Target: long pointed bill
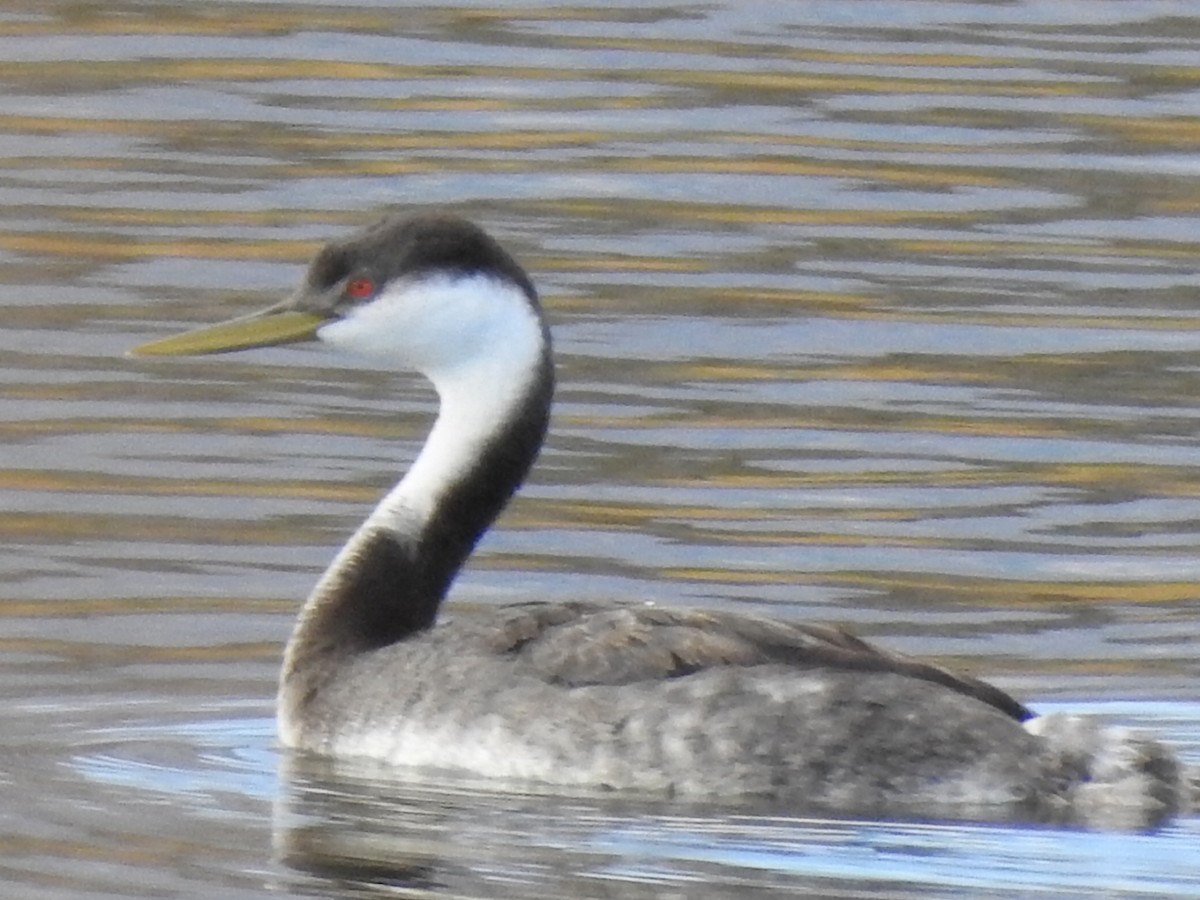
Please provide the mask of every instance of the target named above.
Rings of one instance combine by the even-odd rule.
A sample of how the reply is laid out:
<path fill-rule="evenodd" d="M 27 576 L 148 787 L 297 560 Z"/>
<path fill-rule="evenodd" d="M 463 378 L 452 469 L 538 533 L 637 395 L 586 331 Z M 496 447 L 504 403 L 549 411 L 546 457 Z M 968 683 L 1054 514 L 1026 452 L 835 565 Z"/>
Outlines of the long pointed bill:
<path fill-rule="evenodd" d="M 226 352 L 314 339 L 318 328 L 328 320 L 316 314 L 288 309 L 276 306 L 255 314 L 192 330 L 135 347 L 129 352 L 133 355 L 152 356 L 196 355 Z"/>

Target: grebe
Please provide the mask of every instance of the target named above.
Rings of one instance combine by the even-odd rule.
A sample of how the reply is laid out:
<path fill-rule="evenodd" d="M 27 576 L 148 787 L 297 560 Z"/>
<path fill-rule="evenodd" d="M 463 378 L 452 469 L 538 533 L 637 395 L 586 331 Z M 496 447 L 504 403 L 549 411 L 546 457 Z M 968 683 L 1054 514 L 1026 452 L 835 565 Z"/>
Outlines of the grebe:
<path fill-rule="evenodd" d="M 546 433 L 554 381 L 550 336 L 534 287 L 523 268 L 478 226 L 449 214 L 388 218 L 320 249 L 295 295 L 264 312 L 142 345 L 140 356 L 209 353 L 311 339 L 370 358 L 385 369 L 414 369 L 430 379 L 441 401 L 438 416 L 416 461 L 336 556 L 304 604 L 285 651 L 278 696 L 278 734 L 285 746 L 337 758 L 369 758 L 405 768 L 405 777 L 444 777 L 447 772 L 541 783 L 553 789 L 619 789 L 695 798 L 756 796 L 846 810 L 919 811 L 932 807 L 1038 815 L 1118 809 L 1149 817 L 1182 807 L 1188 787 L 1172 752 L 1153 740 L 1071 715 L 1036 716 L 1000 689 L 935 665 L 881 650 L 838 629 L 736 614 L 635 606 L 527 602 L 437 625 L 437 612 L 457 571 L 529 471 Z"/>

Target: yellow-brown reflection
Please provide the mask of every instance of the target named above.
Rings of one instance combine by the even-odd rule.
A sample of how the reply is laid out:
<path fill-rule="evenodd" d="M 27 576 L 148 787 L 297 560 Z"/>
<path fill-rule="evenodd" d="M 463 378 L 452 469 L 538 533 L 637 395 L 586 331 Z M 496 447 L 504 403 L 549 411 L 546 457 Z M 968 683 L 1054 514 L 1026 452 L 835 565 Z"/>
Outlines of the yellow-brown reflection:
<path fill-rule="evenodd" d="M 168 241 L 131 241 L 124 237 L 115 236 L 74 234 L 67 232 L 50 231 L 38 233 L 0 232 L 0 249 L 48 256 L 89 257 L 111 261 L 117 261 L 171 257 L 222 260 L 304 260 L 319 245 L 311 242 L 285 242 L 261 240 L 208 240 L 180 239 Z"/>
<path fill-rule="evenodd" d="M 847 573 L 834 575 L 836 582 L 843 585 L 927 596 L 934 601 L 951 597 L 956 601 L 982 606 L 1025 607 L 1033 608 L 1074 603 L 1109 603 L 1166 604 L 1193 601 L 1200 597 L 1200 582 L 1191 580 L 1175 581 L 1171 580 L 1153 581 L 1109 579 L 1099 580 L 1043 580 L 963 578 L 954 576 L 901 573 Z"/>
<path fill-rule="evenodd" d="M 144 476 L 120 476 L 94 473 L 34 470 L 0 470 L 0 490 L 48 491 L 58 493 L 199 497 L 223 496 L 246 499 L 264 497 L 287 499 L 307 499 L 337 502 L 364 502 L 375 496 L 375 492 L 359 487 L 321 482 L 276 481 L 267 482 L 227 479 L 175 479 Z"/>

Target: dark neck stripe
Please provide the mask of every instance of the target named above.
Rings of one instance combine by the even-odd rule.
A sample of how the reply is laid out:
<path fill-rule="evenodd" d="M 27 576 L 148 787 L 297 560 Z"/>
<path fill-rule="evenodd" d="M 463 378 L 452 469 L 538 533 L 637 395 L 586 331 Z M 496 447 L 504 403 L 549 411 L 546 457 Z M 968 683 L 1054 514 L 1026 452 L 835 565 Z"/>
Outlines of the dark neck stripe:
<path fill-rule="evenodd" d="M 391 644 L 431 627 L 453 579 L 478 541 L 525 478 L 538 453 L 547 429 L 553 386 L 553 366 L 547 343 L 536 375 L 510 420 L 485 444 L 476 463 L 444 492 L 431 516 L 414 536 L 397 535 L 379 528 L 353 538 L 354 552 L 312 598 L 291 643 L 291 668 L 301 672 L 318 660 L 335 662 Z"/>

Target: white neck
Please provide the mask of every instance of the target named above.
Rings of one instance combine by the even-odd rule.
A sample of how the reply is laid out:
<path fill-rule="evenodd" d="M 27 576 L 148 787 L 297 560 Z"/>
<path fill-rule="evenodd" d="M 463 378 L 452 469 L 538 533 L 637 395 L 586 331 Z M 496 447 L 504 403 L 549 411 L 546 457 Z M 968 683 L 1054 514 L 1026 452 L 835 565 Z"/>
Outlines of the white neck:
<path fill-rule="evenodd" d="M 393 284 L 381 296 L 318 331 L 321 341 L 374 359 L 393 368 L 415 369 L 430 379 L 438 394 L 441 408 L 421 452 L 403 479 L 385 496 L 360 530 L 382 528 L 399 535 L 413 532 L 429 516 L 447 489 L 468 473 L 490 437 L 498 432 L 527 394 L 546 348 L 542 323 L 522 289 L 508 280 L 480 274 L 456 277 L 443 275 Z"/>

